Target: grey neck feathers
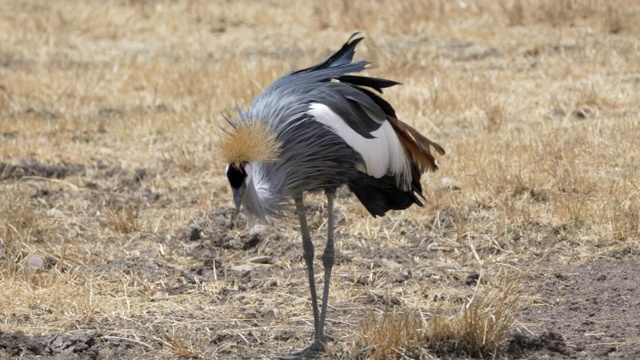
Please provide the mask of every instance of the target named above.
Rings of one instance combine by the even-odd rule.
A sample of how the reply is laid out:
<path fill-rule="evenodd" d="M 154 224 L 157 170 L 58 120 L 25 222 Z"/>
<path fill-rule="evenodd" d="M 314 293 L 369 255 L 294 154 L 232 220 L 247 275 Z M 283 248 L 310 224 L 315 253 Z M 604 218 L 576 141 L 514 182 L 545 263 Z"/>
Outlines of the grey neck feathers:
<path fill-rule="evenodd" d="M 243 199 L 243 204 L 247 212 L 252 216 L 262 221 L 266 221 L 267 217 L 270 217 L 279 215 L 286 200 L 277 189 L 273 188 L 272 184 L 266 179 L 261 163 L 254 164 L 254 173 L 247 185 Z"/>

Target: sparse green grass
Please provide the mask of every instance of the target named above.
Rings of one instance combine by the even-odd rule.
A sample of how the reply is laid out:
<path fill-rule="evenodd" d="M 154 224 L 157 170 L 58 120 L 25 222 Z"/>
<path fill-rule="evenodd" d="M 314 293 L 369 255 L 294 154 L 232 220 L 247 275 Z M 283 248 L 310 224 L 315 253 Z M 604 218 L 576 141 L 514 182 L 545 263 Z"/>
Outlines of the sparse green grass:
<path fill-rule="evenodd" d="M 6 176 L 0 172 L 0 300 L 0 331 L 34 334 L 97 329 L 113 339 L 128 339 L 138 352 L 156 357 L 257 358 L 304 345 L 312 328 L 296 218 L 276 219 L 254 249 L 238 246 L 252 224 L 233 229 L 220 227 L 220 214 L 233 205 L 215 146 L 221 113 L 234 115 L 236 102 L 246 108 L 258 93 L 284 72 L 316 63 L 341 45 L 354 30 L 367 36 L 355 57 L 374 61 L 370 75 L 396 79 L 405 85 L 384 92 L 401 118 L 444 146 L 448 155 L 439 159 L 440 171 L 424 177 L 426 206 L 373 220 L 353 197 L 338 198 L 338 255 L 328 320 L 330 355 L 374 348 L 379 359 L 421 354 L 425 359 L 447 349 L 485 357 L 501 354 L 505 332 L 517 327 L 518 311 L 530 294 L 524 280 L 467 287 L 461 280 L 474 271 L 496 280 L 505 266 L 525 273 L 540 266 L 577 264 L 621 254 L 636 258 L 640 253 L 640 153 L 637 148 L 640 59 L 640 7 L 626 1 L 392 1 L 264 2 L 147 1 L 0 1 L 0 103 L 0 163 L 19 164 L 32 157 L 47 165 L 85 165 L 86 172 L 57 179 Z M 311 195 L 310 227 L 319 231 L 314 238 L 321 250 L 326 223 L 323 198 Z M 205 239 L 189 240 L 187 227 L 200 218 Z M 32 255 L 56 264 L 41 270 L 27 266 Z M 254 264 L 252 257 L 269 257 L 268 264 Z M 233 266 L 252 265 L 248 275 Z M 135 179 L 139 169 L 147 170 L 144 179 Z M 396 337 L 383 336 L 388 328 Z"/>

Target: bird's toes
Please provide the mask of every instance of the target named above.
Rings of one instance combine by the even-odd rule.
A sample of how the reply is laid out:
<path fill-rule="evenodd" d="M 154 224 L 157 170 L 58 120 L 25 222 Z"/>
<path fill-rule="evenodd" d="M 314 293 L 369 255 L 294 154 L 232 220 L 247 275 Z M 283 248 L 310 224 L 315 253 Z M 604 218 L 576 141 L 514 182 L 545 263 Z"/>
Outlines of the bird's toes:
<path fill-rule="evenodd" d="M 310 359 L 315 358 L 321 354 L 324 350 L 324 346 L 322 342 L 317 341 L 313 341 L 310 345 L 302 349 L 293 352 L 288 354 L 280 354 L 276 356 L 280 360 L 287 360 Z"/>

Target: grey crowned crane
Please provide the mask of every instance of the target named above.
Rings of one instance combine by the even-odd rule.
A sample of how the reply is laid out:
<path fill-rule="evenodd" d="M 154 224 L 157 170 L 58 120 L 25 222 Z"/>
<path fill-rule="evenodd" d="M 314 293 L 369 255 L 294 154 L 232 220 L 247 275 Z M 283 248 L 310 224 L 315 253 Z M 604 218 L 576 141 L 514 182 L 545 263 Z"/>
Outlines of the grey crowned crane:
<path fill-rule="evenodd" d="M 414 204 L 423 206 L 419 197 L 424 198 L 420 181 L 421 173 L 438 168 L 431 149 L 444 156 L 443 148 L 397 118 L 394 108 L 380 96 L 382 89 L 400 84 L 392 80 L 354 75 L 366 69 L 369 63 L 365 61 L 352 62 L 355 48 L 364 39 L 356 33 L 334 54 L 320 64 L 285 75 L 276 81 L 257 97 L 246 112 L 239 110 L 239 121 L 228 121 L 233 126 L 223 134 L 218 144 L 221 155 L 227 164 L 226 173 L 231 186 L 237 211 L 242 205 L 250 216 L 263 220 L 271 216 L 281 216 L 288 209 L 289 199 L 293 198 L 300 225 L 304 257 L 308 274 L 315 330 L 312 342 L 309 346 L 283 358 L 307 358 L 324 350 L 324 326 L 327 308 L 332 266 L 334 261 L 334 220 L 333 211 L 336 188 L 346 184 L 373 217 L 384 216 L 387 211 L 405 209 Z M 327 195 L 328 231 L 326 247 L 322 256 L 324 268 L 324 286 L 321 305 L 319 310 L 313 268 L 314 250 L 306 220 L 303 196 L 305 192 L 322 190 Z"/>

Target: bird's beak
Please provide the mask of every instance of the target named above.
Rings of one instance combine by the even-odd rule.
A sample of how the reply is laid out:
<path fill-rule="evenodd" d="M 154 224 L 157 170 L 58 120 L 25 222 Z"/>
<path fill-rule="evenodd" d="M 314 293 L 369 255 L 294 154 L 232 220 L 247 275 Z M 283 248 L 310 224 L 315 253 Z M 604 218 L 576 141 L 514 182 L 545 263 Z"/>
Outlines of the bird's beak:
<path fill-rule="evenodd" d="M 244 183 L 238 188 L 232 188 L 235 206 L 236 208 L 236 212 L 237 214 L 240 210 L 243 195 L 246 188 L 246 184 Z"/>

